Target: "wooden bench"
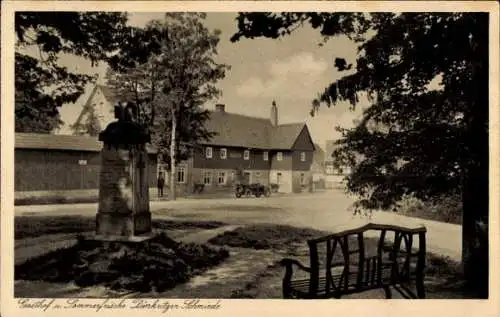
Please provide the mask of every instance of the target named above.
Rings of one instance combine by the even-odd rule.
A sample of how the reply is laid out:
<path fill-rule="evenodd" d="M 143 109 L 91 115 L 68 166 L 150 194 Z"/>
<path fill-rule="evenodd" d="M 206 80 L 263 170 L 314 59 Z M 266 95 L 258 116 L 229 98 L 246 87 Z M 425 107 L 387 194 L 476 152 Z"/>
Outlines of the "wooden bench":
<path fill-rule="evenodd" d="M 286 269 L 283 281 L 283 298 L 300 298 L 307 299 L 338 298 L 342 296 L 377 289 L 383 289 L 387 298 L 392 298 L 391 287 L 397 291 L 405 298 L 425 298 L 424 281 L 424 272 L 426 253 L 426 227 L 418 227 L 414 228 L 371 223 L 357 228 L 339 231 L 333 234 L 308 241 L 310 263 L 310 267 L 305 266 L 295 259 L 282 259 L 281 264 Z M 370 230 L 375 230 L 379 232 L 375 255 L 367 255 L 365 233 Z M 305 278 L 293 278 L 293 265 L 306 272 Z M 388 243 L 387 233 L 394 233 L 393 243 Z M 414 248 L 414 237 L 418 238 L 418 249 Z M 416 293 L 412 291 L 412 284 L 415 284 Z M 320 255 L 324 262 L 320 264 Z M 404 240 L 405 247 L 401 248 Z"/>

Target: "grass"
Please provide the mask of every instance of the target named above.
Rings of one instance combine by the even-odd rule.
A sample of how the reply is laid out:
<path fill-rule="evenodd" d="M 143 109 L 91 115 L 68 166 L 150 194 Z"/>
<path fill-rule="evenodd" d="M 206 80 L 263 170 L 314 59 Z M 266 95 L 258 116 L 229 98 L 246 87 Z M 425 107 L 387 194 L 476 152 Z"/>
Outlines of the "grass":
<path fill-rule="evenodd" d="M 13 204 L 17 206 L 28 205 L 38 205 L 59 204 L 69 204 L 92 203 L 98 203 L 98 195 L 93 195 L 86 197 L 72 197 L 60 195 L 56 195 L 54 196 L 28 197 L 24 198 L 16 198 Z"/>
<path fill-rule="evenodd" d="M 310 229 L 298 228 L 289 226 L 260 224 L 239 228 L 231 232 L 226 232 L 213 238 L 209 242 L 217 245 L 258 250 L 265 249 L 279 251 L 285 250 L 284 256 L 296 258 L 307 266 L 309 261 L 309 254 L 306 243 L 306 240 L 324 235 L 328 232 Z M 460 263 L 452 260 L 450 258 L 428 253 L 425 272 L 428 297 L 433 298 L 475 298 L 474 294 L 467 293 L 463 286 L 463 275 L 461 271 Z M 231 298 L 281 298 L 281 282 L 283 270 L 277 263 L 260 272 L 252 272 L 254 278 L 240 287 L 232 290 Z M 377 253 L 378 238 L 365 238 L 365 256 L 373 256 Z M 326 247 L 318 250 L 320 260 L 326 256 Z M 332 262 L 342 260 L 342 254 L 336 253 Z M 356 245 L 357 240 L 354 236 L 348 245 Z M 352 256 L 351 263 L 356 263 L 356 256 Z"/>
<path fill-rule="evenodd" d="M 43 235 L 69 233 L 81 233 L 95 230 L 95 217 L 73 216 L 16 216 L 14 220 L 15 231 L 14 234 L 16 240 L 21 239 L 38 237 Z M 152 224 L 153 228 L 164 230 L 174 229 L 179 230 L 195 228 L 206 229 L 211 229 L 223 226 L 226 223 L 215 221 L 175 221 L 169 220 L 153 219 Z"/>
<path fill-rule="evenodd" d="M 14 203 L 15 206 L 33 205 L 67 204 L 97 203 L 99 199 L 98 193 L 88 193 L 83 195 L 61 194 L 49 194 L 42 196 L 37 196 L 19 197 L 15 198 Z M 230 190 L 217 192 L 207 192 L 199 194 L 185 193 L 178 193 L 177 196 L 180 197 L 192 199 L 214 199 L 234 197 L 234 193 Z M 158 197 L 156 191 L 152 192 L 150 195 L 150 200 L 168 200 L 169 193 L 166 188 L 164 197 Z"/>
<path fill-rule="evenodd" d="M 219 276 L 207 285 L 193 288 L 186 285 L 169 291 L 169 296 L 177 296 L 182 288 L 186 294 L 197 294 L 198 297 L 225 298 L 281 298 L 281 280 L 283 276 L 283 269 L 278 263 L 282 257 L 293 257 L 308 265 L 309 256 L 306 240 L 322 236 L 329 233 L 325 231 L 281 225 L 265 224 L 257 224 L 238 228 L 233 231 L 223 233 L 207 241 L 212 245 L 216 245 L 225 248 L 230 246 L 232 257 L 223 262 L 222 271 L 242 266 L 239 270 L 246 275 L 242 278 L 227 278 Z M 474 294 L 467 294 L 463 289 L 460 264 L 447 258 L 432 254 L 427 254 L 426 286 L 429 298 L 474 298 Z M 87 232 L 95 229 L 94 217 L 69 216 L 58 216 L 54 217 L 40 216 L 24 217 L 15 217 L 16 238 L 25 237 L 35 237 L 50 233 L 79 232 Z M 221 226 L 225 223 L 213 221 L 187 221 L 153 220 L 153 226 L 160 229 L 182 229 L 196 228 L 209 229 Z M 149 286 L 136 282 L 145 276 L 136 275 L 132 280 L 120 278 L 121 284 L 112 285 L 107 282 L 109 287 L 142 289 L 147 292 Z M 373 238 L 366 238 L 365 243 L 365 252 L 369 255 L 375 254 L 378 241 Z M 136 264 L 126 264 L 131 267 L 138 263 L 151 263 L 157 261 L 144 254 L 134 257 Z M 165 281 L 158 289 L 175 286 L 177 282 Z M 241 252 L 239 260 L 232 261 L 233 251 Z M 320 248 L 319 253 L 320 259 L 325 257 L 325 248 Z M 38 264 L 25 271 L 35 272 L 37 267 L 42 266 Z M 265 261 L 263 265 L 250 265 L 259 262 Z M 155 263 L 157 269 L 161 268 L 163 264 Z M 164 275 L 164 271 L 158 272 L 157 276 Z M 89 276 L 90 281 L 95 280 L 95 276 Z M 368 294 L 363 298 L 373 298 Z M 199 251 L 193 253 L 200 255 Z M 198 273 L 204 274 L 200 269 Z M 185 279 L 178 277 L 180 281 Z M 254 257 L 249 256 L 255 253 Z"/>
<path fill-rule="evenodd" d="M 257 225 L 252 225 L 239 228 L 233 231 L 226 232 L 209 240 L 209 243 L 217 245 L 225 245 L 233 247 L 237 247 L 259 249 L 283 249 L 290 245 L 290 244 L 304 242 L 308 239 L 321 236 L 328 234 L 327 232 L 317 230 L 300 228 L 284 225 L 259 224 Z"/>

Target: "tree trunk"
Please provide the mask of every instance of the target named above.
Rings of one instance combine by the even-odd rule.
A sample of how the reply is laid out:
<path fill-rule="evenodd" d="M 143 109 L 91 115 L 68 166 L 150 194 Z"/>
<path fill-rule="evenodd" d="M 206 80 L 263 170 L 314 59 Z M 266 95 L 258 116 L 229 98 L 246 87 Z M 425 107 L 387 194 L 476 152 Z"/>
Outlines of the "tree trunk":
<path fill-rule="evenodd" d="M 463 268 L 466 281 L 466 289 L 472 297 L 483 298 L 488 298 L 489 259 L 488 222 L 488 197 L 488 170 L 481 167 L 472 167 L 466 178 L 463 196 L 462 257 Z M 485 223 L 486 227 L 480 225 Z"/>
<path fill-rule="evenodd" d="M 175 201 L 176 197 L 176 162 L 175 158 L 176 140 L 176 132 L 177 120 L 175 111 L 172 111 L 172 128 L 171 132 L 170 155 L 171 166 L 170 189 L 170 199 Z"/>
<path fill-rule="evenodd" d="M 471 106 L 466 137 L 464 141 L 467 143 L 470 154 L 465 165 L 465 172 L 463 194 L 462 255 L 462 261 L 467 289 L 473 297 L 487 299 L 489 294 L 489 224 L 489 149 L 488 127 L 489 111 L 489 95 L 488 48 L 488 18 L 486 14 L 482 16 L 483 20 L 479 24 L 483 30 L 480 34 L 486 38 L 481 43 L 482 49 L 477 55 L 480 61 L 474 66 L 473 77 L 474 101 Z"/>

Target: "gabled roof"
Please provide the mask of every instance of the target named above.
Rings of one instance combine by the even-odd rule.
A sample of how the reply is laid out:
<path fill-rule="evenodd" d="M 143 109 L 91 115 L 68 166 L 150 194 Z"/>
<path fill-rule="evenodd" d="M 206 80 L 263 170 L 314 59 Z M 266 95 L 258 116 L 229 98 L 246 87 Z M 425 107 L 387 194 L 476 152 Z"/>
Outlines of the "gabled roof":
<path fill-rule="evenodd" d="M 210 140 L 201 144 L 219 146 L 282 150 L 289 150 L 293 148 L 296 141 L 302 131 L 308 127 L 305 123 L 292 123 L 273 126 L 270 120 L 265 118 L 254 117 L 222 111 L 210 111 L 210 118 L 206 123 L 207 130 L 217 134 Z M 101 85 L 96 85 L 83 108 L 77 122 L 81 119 L 86 112 L 92 107 L 92 100 L 99 89 L 110 104 L 114 104 L 118 101 L 115 94 L 109 87 Z M 312 141 L 309 134 L 309 139 Z"/>
<path fill-rule="evenodd" d="M 203 143 L 207 145 L 212 145 L 234 147 L 239 147 L 275 150 L 288 150 L 292 149 L 298 137 L 304 128 L 308 129 L 305 123 L 295 123 L 279 125 L 274 127 L 269 119 L 248 116 L 226 112 L 216 111 L 210 111 L 210 118 L 206 123 L 206 130 L 217 133 L 212 139 Z"/>
<path fill-rule="evenodd" d="M 112 105 L 116 104 L 118 100 L 116 96 L 109 87 L 102 85 L 95 85 L 89 97 L 85 103 L 75 123 L 76 124 L 80 123 L 86 113 L 87 114 L 91 109 L 92 105 L 92 101 L 98 91 L 100 90 L 108 102 Z"/>
<path fill-rule="evenodd" d="M 109 87 L 102 85 L 97 85 L 98 89 L 99 88 L 106 99 L 110 104 L 114 105 L 119 102 L 119 100 L 116 95 Z"/>
<path fill-rule="evenodd" d="M 305 123 L 292 123 L 290 124 L 278 125 L 272 133 L 270 140 L 270 148 L 275 149 L 291 149 L 294 145 L 297 138 L 305 126 Z"/>
<path fill-rule="evenodd" d="M 217 133 L 211 140 L 203 143 L 214 145 L 234 147 L 261 148 L 269 148 L 269 133 L 272 125 L 269 119 L 253 117 L 225 112 L 211 111 L 210 113 L 210 117 L 206 122 L 205 126 L 208 131 Z"/>
<path fill-rule="evenodd" d="M 15 149 L 43 149 L 58 150 L 81 151 L 98 152 L 102 150 L 103 144 L 102 142 L 98 141 L 97 137 L 66 135 L 41 134 L 37 133 L 15 133 Z M 149 153 L 157 153 L 154 147 L 147 145 L 147 149 Z"/>

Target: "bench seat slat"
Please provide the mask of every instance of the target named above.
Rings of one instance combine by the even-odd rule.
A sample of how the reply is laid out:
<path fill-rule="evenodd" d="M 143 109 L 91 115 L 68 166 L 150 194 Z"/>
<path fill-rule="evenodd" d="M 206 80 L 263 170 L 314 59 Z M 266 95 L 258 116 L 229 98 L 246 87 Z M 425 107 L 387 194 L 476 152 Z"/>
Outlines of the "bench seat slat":
<path fill-rule="evenodd" d="M 383 285 L 390 285 L 391 276 L 389 272 L 382 275 L 382 279 L 381 284 L 373 284 L 365 283 L 361 284 L 361 288 L 357 284 L 357 277 L 355 273 L 351 274 L 350 275 L 348 286 L 348 291 L 359 291 L 368 290 L 372 289 L 379 288 Z M 291 287 L 293 291 L 302 294 L 303 297 L 307 297 L 309 295 L 309 280 L 296 280 L 291 282 Z M 322 277 L 319 280 L 317 292 L 312 295 L 320 295 L 326 293 L 326 278 Z M 340 275 L 334 277 L 334 282 L 337 286 L 340 279 Z M 333 293 L 334 291 L 333 287 L 330 288 L 330 293 Z M 343 288 L 341 293 L 345 294 L 345 290 Z"/>
<path fill-rule="evenodd" d="M 291 287 L 294 291 L 306 294 L 309 293 L 309 287 L 310 279 L 301 279 L 299 280 L 292 280 L 290 284 Z M 391 268 L 390 264 L 383 269 L 382 270 L 382 284 L 388 284 L 391 278 Z M 348 284 L 348 288 L 353 288 L 357 287 L 357 281 L 358 271 L 349 272 Z M 326 277 L 320 277 L 318 283 L 318 288 L 317 293 L 325 292 L 326 281 Z M 343 274 L 333 275 L 333 280 L 336 287 L 338 287 L 339 282 Z M 364 286 L 375 285 L 378 283 L 369 283 L 369 280 L 364 279 L 361 285 Z"/>

